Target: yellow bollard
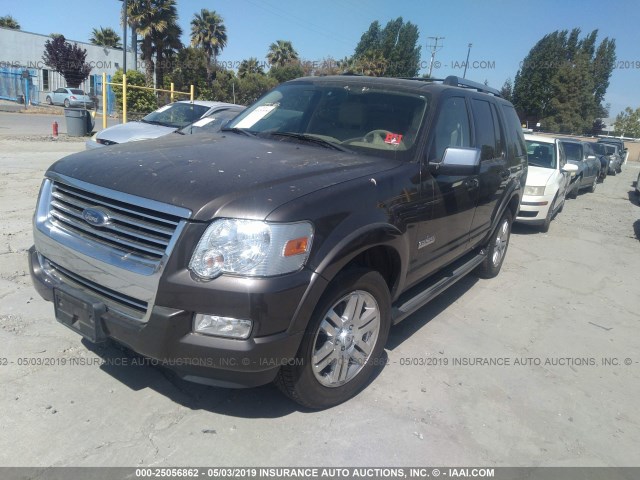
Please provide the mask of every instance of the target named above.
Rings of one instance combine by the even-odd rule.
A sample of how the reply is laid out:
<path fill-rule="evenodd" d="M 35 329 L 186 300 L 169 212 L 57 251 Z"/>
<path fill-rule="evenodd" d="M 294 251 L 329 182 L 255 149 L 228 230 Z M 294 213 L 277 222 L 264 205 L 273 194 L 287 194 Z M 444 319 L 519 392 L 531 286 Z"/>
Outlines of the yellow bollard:
<path fill-rule="evenodd" d="M 193 83 L 190 87 L 190 100 L 193 104 L 194 100 L 194 87 Z"/>
<path fill-rule="evenodd" d="M 103 129 L 107 129 L 107 76 L 106 72 L 103 72 L 102 77 L 102 111 L 103 109 L 102 116 L 102 123 Z"/>
<path fill-rule="evenodd" d="M 127 83 L 126 74 L 123 74 L 123 118 L 122 123 L 125 124 L 127 123 Z"/>
<path fill-rule="evenodd" d="M 170 100 L 172 104 L 174 101 L 174 82 L 171 82 L 170 87 L 171 94 L 170 95 Z"/>

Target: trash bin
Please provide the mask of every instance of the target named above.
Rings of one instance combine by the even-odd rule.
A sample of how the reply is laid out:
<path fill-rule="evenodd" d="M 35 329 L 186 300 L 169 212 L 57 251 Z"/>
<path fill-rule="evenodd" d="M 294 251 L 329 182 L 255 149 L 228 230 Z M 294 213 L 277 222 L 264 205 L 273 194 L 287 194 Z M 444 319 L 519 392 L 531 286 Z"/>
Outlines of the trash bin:
<path fill-rule="evenodd" d="M 89 110 L 78 108 L 65 108 L 65 117 L 68 135 L 77 137 L 81 136 L 85 136 L 92 131 L 93 125 L 92 119 Z"/>

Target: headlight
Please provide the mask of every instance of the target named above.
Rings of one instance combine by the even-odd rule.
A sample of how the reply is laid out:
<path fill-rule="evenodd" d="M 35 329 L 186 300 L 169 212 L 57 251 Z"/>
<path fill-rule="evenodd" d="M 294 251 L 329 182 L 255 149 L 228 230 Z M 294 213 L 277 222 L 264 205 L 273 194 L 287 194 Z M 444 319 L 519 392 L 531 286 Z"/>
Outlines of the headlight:
<path fill-rule="evenodd" d="M 219 219 L 212 222 L 203 235 L 195 249 L 188 268 L 200 278 L 210 280 L 224 273 L 240 274 L 248 276 L 273 276 L 292 272 L 300 269 L 306 261 L 310 252 L 313 235 L 313 226 L 308 222 L 302 222 L 286 224 L 271 224 L 261 221 L 234 219 Z"/>
<path fill-rule="evenodd" d="M 543 196 L 545 191 L 545 186 L 525 186 L 524 193 L 525 195 L 534 196 Z"/>

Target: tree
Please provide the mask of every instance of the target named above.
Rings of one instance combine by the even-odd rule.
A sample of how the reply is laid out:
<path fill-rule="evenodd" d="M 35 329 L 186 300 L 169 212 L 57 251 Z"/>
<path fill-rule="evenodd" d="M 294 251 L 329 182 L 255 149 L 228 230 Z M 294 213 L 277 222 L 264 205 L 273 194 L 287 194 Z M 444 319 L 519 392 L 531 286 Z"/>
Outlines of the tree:
<path fill-rule="evenodd" d="M 113 48 L 122 48 L 120 41 L 121 39 L 119 35 L 111 28 L 100 27 L 100 29 L 93 28 L 91 37 L 90 38 L 90 43 L 101 46 Z"/>
<path fill-rule="evenodd" d="M 147 85 L 153 85 L 155 68 L 154 56 L 157 51 L 157 44 L 158 40 L 168 29 L 177 24 L 177 12 L 175 0 L 129 0 L 128 5 L 128 22 L 130 26 L 135 26 L 137 33 L 141 38 L 141 56 L 145 63 L 145 75 Z"/>
<path fill-rule="evenodd" d="M 289 63 L 282 66 L 275 66 L 271 67 L 268 73 L 268 76 L 274 79 L 277 83 L 281 83 L 297 78 L 304 76 L 305 72 L 300 63 Z"/>
<path fill-rule="evenodd" d="M 0 17 L 0 27 L 8 28 L 11 29 L 20 30 L 21 28 L 20 24 L 18 22 L 15 18 L 10 15 L 5 15 L 7 16 Z"/>
<path fill-rule="evenodd" d="M 76 89 L 89 75 L 91 71 L 91 66 L 86 63 L 87 50 L 81 48 L 76 44 L 71 45 L 62 35 L 51 40 L 47 40 L 45 44 L 45 50 L 42 58 L 45 64 L 63 76 L 68 86 Z"/>
<path fill-rule="evenodd" d="M 239 66 L 238 71 L 238 77 L 242 78 L 249 74 L 260 74 L 264 75 L 264 71 L 262 66 L 256 57 L 252 57 L 242 61 Z"/>
<path fill-rule="evenodd" d="M 269 46 L 269 51 L 266 56 L 267 60 L 271 66 L 283 67 L 288 64 L 296 61 L 299 59 L 298 54 L 290 41 L 278 40 Z"/>
<path fill-rule="evenodd" d="M 420 59 L 419 32 L 417 26 L 410 22 L 406 22 L 400 17 L 388 22 L 382 30 L 378 21 L 372 22 L 368 30 L 364 33 L 355 49 L 353 57 L 353 67 L 361 73 L 375 76 L 408 77 L 414 77 L 418 75 Z"/>
<path fill-rule="evenodd" d="M 624 111 L 618 114 L 614 123 L 614 127 L 616 134 L 627 137 L 640 138 L 640 108 L 638 108 L 634 111 L 631 107 L 626 107 Z"/>
<path fill-rule="evenodd" d="M 606 115 L 606 109 L 602 104 L 609 82 L 615 61 L 615 41 L 606 38 L 596 47 L 597 29 L 580 39 L 581 30 L 576 28 L 572 30 L 556 31 L 544 36 L 528 53 L 516 75 L 513 87 L 513 102 L 522 119 L 532 122 L 542 122 L 546 129 L 566 133 L 590 133 L 593 129 L 593 121 Z"/>
<path fill-rule="evenodd" d="M 227 45 L 227 38 L 226 27 L 223 22 L 223 18 L 213 10 L 201 9 L 200 14 L 194 14 L 194 18 L 191 22 L 191 45 L 202 48 L 206 54 L 207 68 L 207 79 L 209 86 L 211 83 L 212 76 L 211 59 L 213 56 L 213 64 L 217 69 L 217 58 L 220 53 Z"/>
<path fill-rule="evenodd" d="M 134 116 L 150 113 L 157 108 L 157 102 L 154 91 L 131 88 L 127 88 L 127 110 Z M 127 72 L 127 82 L 128 86 L 145 86 L 145 76 L 141 73 L 135 70 L 131 70 Z M 114 92 L 116 99 L 116 105 L 119 111 L 122 111 L 123 103 L 123 91 L 121 87 L 115 87 Z M 119 68 L 112 78 L 112 83 L 122 83 L 123 77 L 123 70 Z"/>
<path fill-rule="evenodd" d="M 248 105 L 256 101 L 261 96 L 269 90 L 276 86 L 277 82 L 275 79 L 270 76 L 254 73 L 250 73 L 241 78 L 237 79 L 237 83 L 235 89 L 236 98 L 235 99 L 235 103 L 243 105 Z"/>
<path fill-rule="evenodd" d="M 508 78 L 504 83 L 500 90 L 500 93 L 502 97 L 511 102 L 512 101 L 513 93 L 513 84 L 511 80 L 511 78 Z"/>
<path fill-rule="evenodd" d="M 156 57 L 156 83 L 159 87 L 164 85 L 164 77 L 165 73 L 173 69 L 172 62 L 178 53 L 183 47 L 182 43 L 180 40 L 182 33 L 181 27 L 175 23 L 171 23 L 163 32 L 158 32 L 154 37 L 154 50 Z"/>

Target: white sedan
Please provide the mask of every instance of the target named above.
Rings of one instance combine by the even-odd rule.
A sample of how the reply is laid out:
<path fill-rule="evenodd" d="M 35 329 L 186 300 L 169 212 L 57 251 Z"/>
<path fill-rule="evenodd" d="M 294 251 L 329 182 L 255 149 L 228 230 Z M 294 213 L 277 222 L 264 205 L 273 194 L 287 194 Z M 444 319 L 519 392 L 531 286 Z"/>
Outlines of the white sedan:
<path fill-rule="evenodd" d="M 547 232 L 551 221 L 557 213 L 562 211 L 571 177 L 578 170 L 577 166 L 567 162 L 563 149 L 559 141 L 555 138 L 537 135 L 525 135 L 528 158 L 528 173 L 520 210 L 515 221 L 539 226 L 543 232 Z"/>

